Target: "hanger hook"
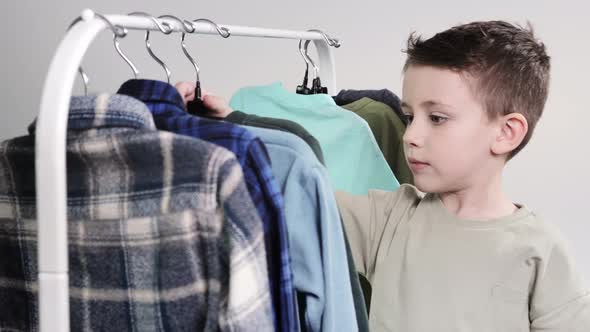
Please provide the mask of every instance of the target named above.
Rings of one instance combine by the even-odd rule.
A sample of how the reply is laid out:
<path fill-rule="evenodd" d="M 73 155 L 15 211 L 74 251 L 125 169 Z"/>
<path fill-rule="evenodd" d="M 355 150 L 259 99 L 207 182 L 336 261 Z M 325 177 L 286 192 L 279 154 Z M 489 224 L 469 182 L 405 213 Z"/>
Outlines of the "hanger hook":
<path fill-rule="evenodd" d="M 166 18 L 172 19 L 181 24 L 183 30 L 180 45 L 184 54 L 191 63 L 195 69 L 196 75 L 196 83 L 200 82 L 199 75 L 201 70 L 197 64 L 194 58 L 189 54 L 184 41 L 187 33 L 192 33 L 196 31 L 194 26 L 191 22 L 186 20 L 182 20 L 174 15 L 163 15 L 157 17 L 161 19 Z"/>
<path fill-rule="evenodd" d="M 112 24 L 104 15 L 94 12 L 90 12 L 90 16 L 84 18 L 81 16 L 77 17 L 69 26 L 66 31 L 68 31 L 76 24 L 81 21 L 86 19 L 90 19 L 95 16 L 104 21 L 112 31 L 115 40 L 125 37 L 127 34 L 127 30 L 120 26 Z M 78 71 L 84 83 L 84 90 L 86 97 L 88 94 L 89 78 L 84 70 L 80 64 Z M 137 70 L 131 61 L 126 57 L 118 46 L 116 42 L 115 47 L 118 53 L 129 65 L 133 70 L 135 75 L 137 75 Z"/>
<path fill-rule="evenodd" d="M 196 76 L 196 85 L 200 85 L 200 68 L 196 62 L 196 61 L 189 53 L 186 46 L 185 41 L 185 33 L 182 33 L 181 44 L 182 49 L 184 53 L 187 58 L 191 63 L 193 66 L 195 70 Z M 193 32 L 195 31 L 194 29 Z"/>
<path fill-rule="evenodd" d="M 173 15 L 165 14 L 167 15 L 164 15 L 158 16 L 158 19 L 171 19 L 175 21 L 180 24 L 184 31 L 184 33 L 192 33 L 196 30 L 195 29 L 191 23 L 185 20 L 181 20 L 181 19 Z M 171 26 L 166 22 L 164 22 L 163 25 L 165 24 L 169 27 Z M 167 32 L 161 31 L 168 35 L 171 32 L 165 33 Z"/>
<path fill-rule="evenodd" d="M 150 30 L 148 28 L 145 35 L 145 42 L 146 48 L 151 57 L 164 69 L 167 78 L 167 82 L 170 83 L 171 72 L 164 62 L 155 55 L 151 48 L 151 44 L 149 38 L 150 34 Z M 161 32 L 167 35 L 171 33 L 173 29 L 168 23 L 164 22 L 162 23 L 157 19 L 149 14 L 144 12 L 132 12 L 127 15 L 134 16 L 141 16 L 149 18 L 153 21 Z"/>
<path fill-rule="evenodd" d="M 153 16 L 148 13 L 144 12 L 133 12 L 128 14 L 128 15 L 133 16 L 140 16 L 150 18 L 156 25 L 161 32 L 165 34 L 170 34 L 173 30 L 173 29 L 169 24 L 165 22 L 161 22 Z"/>
<path fill-rule="evenodd" d="M 196 76 L 195 89 L 195 96 L 196 100 L 200 100 L 201 96 L 200 72 L 200 68 L 194 59 L 189 53 L 186 47 L 185 40 L 185 33 L 183 33 L 181 43 L 183 51 L 186 56 L 192 64 L 195 69 Z M 210 24 L 214 26 L 220 36 L 224 38 L 228 38 L 231 34 L 230 30 L 226 27 L 222 27 L 211 20 L 204 18 L 199 18 L 192 21 L 185 20 L 185 25 L 189 25 L 192 27 L 192 31 L 186 31 L 194 34 L 196 31 L 196 22 L 205 22 Z"/>
<path fill-rule="evenodd" d="M 300 46 L 300 51 L 303 56 L 304 53 L 304 59 L 306 59 L 313 68 L 313 77 L 314 79 L 318 77 L 319 75 L 319 68 L 314 62 L 311 58 L 308 53 L 308 47 L 311 41 L 306 39 L 303 50 L 301 50 L 301 43 Z"/>
<path fill-rule="evenodd" d="M 92 15 L 97 17 L 105 22 L 114 34 L 117 35 L 122 38 L 126 36 L 127 32 L 127 30 L 121 26 L 115 25 L 103 15 L 95 12 L 91 12 L 91 16 Z M 81 21 L 85 19 L 80 16 L 79 16 L 70 24 L 67 30 L 68 31 L 76 24 Z M 91 19 L 93 17 L 92 16 L 89 18 Z"/>
<path fill-rule="evenodd" d="M 84 85 L 84 95 L 88 97 L 88 93 L 89 79 L 87 75 L 84 71 L 82 67 L 83 66 L 79 66 L 78 71 L 80 74 L 82 78 Z"/>
<path fill-rule="evenodd" d="M 302 44 L 303 40 L 299 40 L 299 44 L 298 45 L 299 51 L 306 64 L 306 68 L 303 81 L 303 86 L 306 86 L 308 81 L 308 76 L 309 68 L 311 61 L 307 53 L 304 49 Z"/>
<path fill-rule="evenodd" d="M 312 60 L 308 53 L 308 48 L 311 40 L 306 40 L 303 49 L 302 46 L 302 39 L 299 42 L 299 48 L 300 52 L 307 64 L 307 66 L 312 65 L 313 67 L 313 80 L 315 83 L 316 78 L 319 83 L 319 69 L 317 65 Z M 308 32 L 313 32 L 320 33 L 327 44 L 332 47 L 339 48 L 341 45 L 338 39 L 332 38 L 322 31 L 317 29 L 309 29 Z M 308 70 L 306 68 L 306 75 Z"/>
<path fill-rule="evenodd" d="M 122 51 L 120 47 L 119 38 L 121 38 L 117 35 L 114 35 L 113 40 L 114 45 L 116 50 L 119 55 L 129 66 L 132 70 L 134 75 L 134 78 L 137 79 L 139 72 L 137 68 L 133 63 Z"/>
<path fill-rule="evenodd" d="M 322 31 L 317 29 L 309 29 L 308 32 L 313 32 L 320 33 L 328 45 L 333 47 L 338 48 L 342 45 L 341 44 L 339 40 L 335 38 L 332 38 Z"/>
<path fill-rule="evenodd" d="M 303 40 L 300 39 L 299 41 L 298 48 L 299 46 L 299 51 L 301 55 L 306 63 L 306 65 L 308 68 L 310 64 L 310 60 L 307 53 L 303 47 L 303 43 L 302 45 Z"/>
<path fill-rule="evenodd" d="M 190 21 L 184 20 L 172 15 L 163 15 L 158 17 L 159 19 L 168 18 L 177 21 L 182 26 L 184 31 L 182 32 L 181 41 L 181 46 L 184 53 L 187 58 L 191 63 L 195 69 L 196 75 L 196 83 L 199 84 L 200 78 L 200 69 L 195 60 L 189 53 L 186 47 L 185 40 L 186 33 L 192 33 L 196 31 L 196 29 Z"/>
<path fill-rule="evenodd" d="M 96 16 L 107 22 L 113 31 L 114 36 L 113 37 L 113 42 L 116 50 L 119 55 L 129 66 L 132 70 L 135 78 L 137 79 L 139 72 L 137 68 L 129 58 L 129 57 L 124 54 L 120 47 L 119 39 L 127 36 L 128 32 L 126 28 L 118 26 L 113 25 L 106 17 L 100 14 L 95 13 Z"/>
<path fill-rule="evenodd" d="M 228 28 L 224 27 L 221 26 L 211 20 L 204 18 L 199 18 L 192 21 L 185 21 L 186 23 L 190 23 L 196 31 L 196 27 L 193 25 L 198 22 L 205 22 L 210 24 L 214 26 L 218 33 L 221 37 L 226 38 L 230 37 L 231 33 L 231 32 Z"/>

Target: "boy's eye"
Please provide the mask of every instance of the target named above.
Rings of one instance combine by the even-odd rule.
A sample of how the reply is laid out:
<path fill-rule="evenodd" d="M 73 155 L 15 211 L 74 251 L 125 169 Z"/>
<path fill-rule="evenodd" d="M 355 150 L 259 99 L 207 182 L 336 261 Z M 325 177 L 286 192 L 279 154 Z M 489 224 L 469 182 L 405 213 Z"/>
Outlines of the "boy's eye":
<path fill-rule="evenodd" d="M 411 123 L 413 119 L 413 115 L 411 114 L 404 114 L 404 116 L 406 124 L 410 124 Z"/>
<path fill-rule="evenodd" d="M 447 118 L 441 116 L 435 115 L 430 115 L 430 120 L 435 124 L 440 124 L 447 120 Z"/>

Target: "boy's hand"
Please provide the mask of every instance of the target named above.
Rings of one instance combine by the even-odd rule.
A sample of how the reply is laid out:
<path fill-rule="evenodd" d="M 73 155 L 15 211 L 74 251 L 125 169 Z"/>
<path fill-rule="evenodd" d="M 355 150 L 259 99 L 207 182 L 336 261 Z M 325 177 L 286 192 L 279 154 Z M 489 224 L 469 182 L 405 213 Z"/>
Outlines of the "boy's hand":
<path fill-rule="evenodd" d="M 179 82 L 175 84 L 175 86 L 182 98 L 185 105 L 190 101 L 194 100 L 195 96 L 195 84 L 191 82 L 190 82 L 182 81 L 184 82 Z"/>
<path fill-rule="evenodd" d="M 224 99 L 218 96 L 212 94 L 205 90 L 202 90 L 202 95 L 201 99 L 208 110 L 207 115 L 214 117 L 223 118 L 230 114 L 233 110 Z M 191 82 L 178 82 L 175 86 L 183 99 L 185 105 L 190 101 L 194 100 L 195 96 L 195 84 Z"/>
<path fill-rule="evenodd" d="M 224 118 L 228 116 L 233 110 L 223 98 L 215 95 L 209 94 L 207 91 L 203 90 L 202 101 L 209 111 L 208 114 L 215 117 Z"/>

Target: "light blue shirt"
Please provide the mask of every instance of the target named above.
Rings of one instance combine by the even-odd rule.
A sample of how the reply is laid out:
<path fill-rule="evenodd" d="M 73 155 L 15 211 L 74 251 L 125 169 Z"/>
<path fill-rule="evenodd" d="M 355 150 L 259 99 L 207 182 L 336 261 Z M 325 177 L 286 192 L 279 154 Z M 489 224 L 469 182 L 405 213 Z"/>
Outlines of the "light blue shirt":
<path fill-rule="evenodd" d="M 379 189 L 391 191 L 398 189 L 399 184 L 383 156 L 367 123 L 357 115 L 352 112 L 346 111 L 339 107 L 330 96 L 324 94 L 310 95 L 300 95 L 286 90 L 280 82 L 266 86 L 242 88 L 232 97 L 230 102 L 231 108 L 255 115 L 287 119 L 299 123 L 317 139 L 324 153 L 326 165 L 329 173 L 331 182 L 335 189 L 359 195 L 367 194 L 369 189 Z"/>
<path fill-rule="evenodd" d="M 283 194 L 285 205 L 285 216 L 288 230 L 295 287 L 298 293 L 299 307 L 304 307 L 304 326 L 302 330 L 309 331 L 357 331 L 357 325 L 342 226 L 334 194 L 325 168 L 317 159 L 310 147 L 300 138 L 293 134 L 269 129 L 246 127 L 263 141 L 269 153 L 275 178 Z"/>

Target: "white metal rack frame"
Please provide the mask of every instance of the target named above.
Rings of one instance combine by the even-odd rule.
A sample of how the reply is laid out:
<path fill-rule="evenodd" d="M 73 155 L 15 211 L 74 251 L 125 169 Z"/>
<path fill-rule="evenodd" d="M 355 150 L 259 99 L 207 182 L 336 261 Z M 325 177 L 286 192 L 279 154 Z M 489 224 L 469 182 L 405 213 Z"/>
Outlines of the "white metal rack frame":
<path fill-rule="evenodd" d="M 69 29 L 54 55 L 44 84 L 37 124 L 36 139 L 36 178 L 38 233 L 38 252 L 40 331 L 45 332 L 69 331 L 69 298 L 67 217 L 66 164 L 66 135 L 69 104 L 76 75 L 83 57 L 91 43 L 102 30 L 110 28 L 106 21 L 97 17 L 93 11 L 87 9 L 82 12 L 81 19 Z M 319 57 L 321 75 L 324 85 L 332 91 L 336 91 L 335 67 L 332 50 L 324 34 L 316 31 L 291 31 L 219 24 L 231 32 L 231 36 L 309 40 L 314 41 Z M 113 25 L 129 29 L 160 31 L 154 21 L 147 17 L 120 15 L 105 15 L 106 19 Z M 195 33 L 204 34 L 218 34 L 215 26 L 205 22 L 195 22 Z M 172 19 L 159 19 L 169 25 L 176 32 L 184 32 L 182 24 Z"/>

